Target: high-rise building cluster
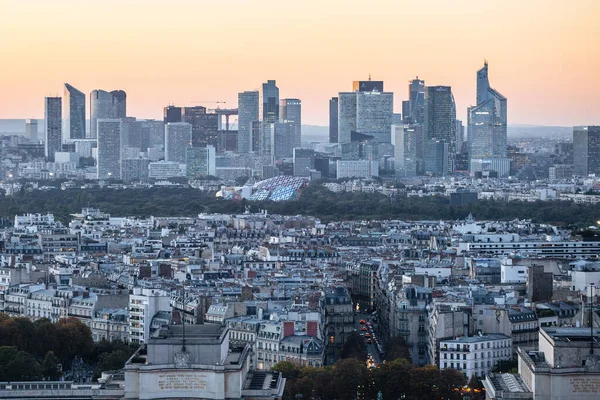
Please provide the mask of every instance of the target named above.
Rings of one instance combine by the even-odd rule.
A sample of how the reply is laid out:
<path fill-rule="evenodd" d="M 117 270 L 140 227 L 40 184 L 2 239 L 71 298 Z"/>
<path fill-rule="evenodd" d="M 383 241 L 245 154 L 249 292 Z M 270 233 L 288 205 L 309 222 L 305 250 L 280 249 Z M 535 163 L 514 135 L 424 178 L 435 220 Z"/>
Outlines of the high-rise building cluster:
<path fill-rule="evenodd" d="M 89 97 L 89 115 L 86 114 L 86 97 L 84 93 L 68 83 L 64 84 L 64 96 L 45 98 L 44 141 L 44 154 L 48 162 L 57 163 L 63 160 L 92 160 L 96 173 L 85 174 L 87 178 L 141 181 L 149 179 L 164 179 L 176 176 L 198 179 L 203 177 L 219 175 L 228 178 L 259 176 L 267 178 L 294 170 L 294 151 L 302 148 L 302 102 L 296 98 L 280 98 L 275 79 L 262 84 L 260 90 L 239 92 L 237 108 L 220 108 L 221 101 L 205 101 L 218 104 L 213 110 L 202 105 L 184 106 L 167 105 L 164 109 L 163 121 L 140 119 L 127 115 L 127 94 L 121 90 L 93 90 Z M 37 120 L 27 120 L 27 138 L 37 143 Z M 310 162 L 309 169 L 314 171 L 314 151 Z M 237 130 L 234 122 L 237 118 Z"/>
<path fill-rule="evenodd" d="M 477 105 L 468 109 L 468 137 L 465 142 L 463 122 L 457 119 L 455 100 L 450 86 L 426 86 L 425 81 L 417 77 L 408 83 L 408 100 L 402 101 L 402 114 L 394 114 L 393 94 L 384 91 L 384 82 L 370 80 L 353 82 L 353 92 L 341 92 L 329 101 L 329 142 L 336 146 L 337 156 L 349 162 L 374 161 L 379 162 L 379 170 L 394 169 L 396 176 L 402 177 L 422 175 L 440 176 L 469 171 L 473 174 L 480 165 L 494 166 L 499 176 L 507 176 L 510 163 L 506 158 L 507 118 L 506 98 L 489 86 L 488 65 L 486 61 L 483 68 L 477 72 Z M 377 169 L 371 168 L 370 173 L 377 174 Z"/>

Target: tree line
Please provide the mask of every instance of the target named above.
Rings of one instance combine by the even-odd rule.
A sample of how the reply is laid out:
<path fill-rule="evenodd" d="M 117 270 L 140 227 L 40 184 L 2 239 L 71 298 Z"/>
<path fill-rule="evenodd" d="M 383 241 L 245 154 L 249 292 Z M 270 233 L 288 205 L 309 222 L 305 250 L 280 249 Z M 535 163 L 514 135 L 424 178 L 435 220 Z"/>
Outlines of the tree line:
<path fill-rule="evenodd" d="M 291 202 L 264 202 L 230 201 L 216 198 L 214 193 L 207 193 L 185 187 L 170 188 L 162 187 L 127 189 L 97 188 L 38 191 L 22 190 L 12 196 L 0 196 L 0 218 L 14 218 L 15 214 L 52 212 L 59 220 L 68 221 L 72 213 L 80 212 L 82 207 L 94 207 L 115 216 L 194 216 L 200 213 L 242 213 L 248 206 L 252 212 L 265 209 L 274 214 L 291 215 L 311 215 L 326 221 L 368 219 L 392 219 L 415 220 L 429 219 L 452 220 L 464 219 L 471 211 L 478 220 L 491 220 L 530 219 L 534 221 L 576 227 L 594 225 L 600 214 L 600 205 L 577 204 L 567 201 L 507 202 L 492 200 L 479 200 L 475 203 L 461 206 L 452 206 L 447 197 L 437 196 L 420 198 L 397 196 L 390 197 L 379 193 L 368 193 L 352 192 L 335 193 L 318 184 L 311 184 L 303 192 L 300 200 Z"/>
<path fill-rule="evenodd" d="M 77 318 L 62 319 L 55 323 L 45 318 L 32 321 L 23 317 L 13 317 L 0 313 L 0 381 L 17 381 L 54 380 L 59 379 L 64 371 L 68 370 L 76 357 L 81 357 L 84 362 L 95 367 L 95 375 L 99 376 L 101 371 L 123 368 L 126 361 L 133 353 L 134 349 L 122 343 L 93 342 L 91 330 Z"/>

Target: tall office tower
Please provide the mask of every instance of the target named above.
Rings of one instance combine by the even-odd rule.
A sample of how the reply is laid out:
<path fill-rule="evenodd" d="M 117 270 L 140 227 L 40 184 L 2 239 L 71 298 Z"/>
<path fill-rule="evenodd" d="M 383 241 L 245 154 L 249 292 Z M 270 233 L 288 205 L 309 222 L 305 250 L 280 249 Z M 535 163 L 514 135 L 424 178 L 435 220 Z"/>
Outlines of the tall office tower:
<path fill-rule="evenodd" d="M 97 177 L 99 180 L 108 179 L 121 179 L 121 163 L 122 125 L 123 123 L 121 119 L 97 119 L 98 152 L 97 161 Z"/>
<path fill-rule="evenodd" d="M 127 101 L 127 95 L 125 91 L 121 90 L 116 90 L 109 92 L 113 97 L 113 105 L 115 118 L 122 118 L 127 117 L 127 109 L 126 105 Z"/>
<path fill-rule="evenodd" d="M 392 128 L 392 135 L 394 147 L 394 167 L 397 176 L 405 177 L 419 176 L 422 162 L 422 129 L 419 129 L 421 125 L 416 126 L 406 125 L 394 125 Z"/>
<path fill-rule="evenodd" d="M 600 176 L 600 126 L 579 126 L 573 128 L 573 148 L 574 174 L 576 175 L 585 177 L 591 174 L 596 174 L 596 176 Z"/>
<path fill-rule="evenodd" d="M 269 123 L 274 123 L 279 120 L 279 91 L 275 80 L 268 80 L 267 82 L 262 84 L 262 89 L 260 92 L 260 120 Z"/>
<path fill-rule="evenodd" d="M 409 82 L 409 92 L 408 109 L 405 111 L 403 110 L 405 120 L 411 123 L 424 123 L 425 91 L 425 85 L 424 81 L 417 78 Z"/>
<path fill-rule="evenodd" d="M 273 155 L 278 159 L 292 157 L 294 148 L 299 148 L 300 146 L 295 145 L 295 138 L 296 126 L 293 122 L 289 122 L 278 122 L 273 125 L 271 143 L 273 143 Z"/>
<path fill-rule="evenodd" d="M 456 114 L 454 98 L 450 86 L 431 86 L 425 88 L 424 127 L 424 134 L 426 142 L 440 142 L 445 144 L 446 146 L 436 143 L 427 143 L 424 147 L 426 153 L 425 158 L 425 164 L 426 171 L 438 175 L 445 175 L 449 172 L 453 172 L 456 140 L 455 130 L 456 126 Z M 443 156 L 446 160 L 433 160 L 428 158 L 435 157 L 440 157 L 443 150 L 448 152 Z M 428 169 L 430 165 L 432 169 Z"/>
<path fill-rule="evenodd" d="M 369 76 L 369 80 L 365 81 L 353 81 L 353 91 L 357 91 L 370 92 L 374 91 L 383 92 L 384 90 L 384 81 L 372 81 Z"/>
<path fill-rule="evenodd" d="M 216 176 L 216 154 L 215 147 L 209 145 L 205 147 L 190 147 L 186 148 L 186 174 L 188 179 L 196 179 L 208 176 Z"/>
<path fill-rule="evenodd" d="M 301 131 L 302 122 L 301 117 L 301 100 L 291 98 L 281 99 L 280 106 L 280 122 L 287 122 L 293 124 L 293 130 L 292 134 L 293 138 L 293 147 L 301 147 L 302 136 Z"/>
<path fill-rule="evenodd" d="M 259 117 L 261 122 L 260 151 L 262 155 L 272 155 L 272 145 L 271 141 L 273 129 L 273 124 L 279 120 L 279 89 L 277 88 L 275 80 L 269 80 L 261 86 L 259 105 L 260 106 Z"/>
<path fill-rule="evenodd" d="M 383 143 L 391 143 L 391 128 L 393 117 L 393 93 L 387 92 L 383 92 L 383 81 L 354 81 L 353 88 L 359 88 L 372 89 L 367 91 L 357 90 L 353 92 L 341 92 L 338 96 L 338 143 L 342 144 L 351 142 L 351 137 L 352 131 L 371 136 L 376 140 Z"/>
<path fill-rule="evenodd" d="M 183 122 L 182 119 L 182 111 L 181 107 L 178 107 L 170 105 L 166 107 L 164 107 L 164 116 L 163 120 L 164 124 L 171 123 L 176 123 Z"/>
<path fill-rule="evenodd" d="M 255 121 L 259 121 L 259 91 L 246 91 L 244 92 L 238 93 L 238 141 L 237 148 L 239 153 L 244 154 L 253 151 L 252 140 L 252 123 Z"/>
<path fill-rule="evenodd" d="M 408 100 L 403 100 L 402 103 L 402 111 L 403 123 L 410 123 L 410 101 Z"/>
<path fill-rule="evenodd" d="M 126 158 L 121 160 L 121 179 L 126 182 L 137 181 L 147 181 L 149 176 L 149 166 L 150 160 L 147 158 L 141 158 Z"/>
<path fill-rule="evenodd" d="M 258 152 L 257 153 L 261 151 L 261 139 L 263 123 L 260 121 L 253 121 L 251 124 L 251 146 L 250 151 L 254 152 Z"/>
<path fill-rule="evenodd" d="M 206 107 L 200 106 L 193 107 L 184 107 L 182 113 L 182 122 L 189 123 L 192 127 L 192 147 L 202 147 L 209 145 L 217 147 L 218 143 L 219 121 L 219 115 L 212 113 L 207 113 Z"/>
<path fill-rule="evenodd" d="M 329 143 L 338 143 L 338 97 L 332 97 L 329 101 Z"/>
<path fill-rule="evenodd" d="M 372 136 L 380 143 L 391 143 L 391 129 L 393 117 L 393 93 L 385 92 L 372 91 L 370 92 L 357 92 L 356 95 L 357 104 L 356 109 L 356 131 L 360 133 Z"/>
<path fill-rule="evenodd" d="M 178 123 L 167 123 L 165 127 L 165 161 L 172 162 L 177 162 L 183 165 L 186 161 L 186 148 L 191 147 L 192 133 L 192 126 L 188 123 L 180 122 Z"/>
<path fill-rule="evenodd" d="M 485 61 L 484 67 L 477 72 L 477 105 L 468 108 L 469 159 L 477 159 L 506 158 L 507 136 L 507 99 L 497 91 L 490 87 L 488 76 L 488 65 Z"/>
<path fill-rule="evenodd" d="M 312 149 L 294 148 L 293 153 L 293 175 L 295 176 L 310 177 L 310 171 L 315 169 L 315 151 Z"/>
<path fill-rule="evenodd" d="M 67 83 L 65 83 L 64 98 L 65 107 L 63 109 L 63 117 L 65 128 L 63 133 L 66 137 L 66 139 L 86 139 L 86 113 L 85 108 L 86 98 L 85 94 Z"/>
<path fill-rule="evenodd" d="M 147 151 L 148 148 L 160 149 L 164 149 L 164 139 L 165 129 L 164 122 L 159 120 L 139 120 L 136 122 L 139 126 L 140 134 L 142 145 L 142 151 Z M 146 147 L 143 143 L 147 143 Z"/>
<path fill-rule="evenodd" d="M 351 142 L 351 133 L 356 131 L 356 117 L 357 109 L 356 92 L 340 92 L 338 96 L 338 143 L 342 144 Z"/>
<path fill-rule="evenodd" d="M 456 120 L 455 131 L 456 138 L 455 141 L 456 145 L 455 146 L 456 154 L 460 154 L 462 152 L 464 139 L 464 127 L 461 120 Z"/>
<path fill-rule="evenodd" d="M 38 123 L 37 119 L 26 119 L 25 123 L 26 137 L 33 142 L 37 142 L 38 140 Z"/>
<path fill-rule="evenodd" d="M 62 143 L 62 99 L 59 97 L 46 97 L 45 100 L 44 131 L 45 137 L 45 155 L 48 161 L 54 162 L 55 158 L 55 153 L 61 151 Z"/>
<path fill-rule="evenodd" d="M 90 138 L 97 138 L 97 119 L 114 119 L 126 117 L 126 93 L 121 90 L 109 92 L 102 90 L 93 90 L 90 94 Z"/>

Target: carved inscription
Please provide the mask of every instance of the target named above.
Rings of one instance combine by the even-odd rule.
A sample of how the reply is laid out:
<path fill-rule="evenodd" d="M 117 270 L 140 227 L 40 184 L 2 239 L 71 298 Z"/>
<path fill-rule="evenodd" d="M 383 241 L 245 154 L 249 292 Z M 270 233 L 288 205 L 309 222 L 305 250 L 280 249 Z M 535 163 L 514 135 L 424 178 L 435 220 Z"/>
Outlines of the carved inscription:
<path fill-rule="evenodd" d="M 600 392 L 600 378 L 586 378 L 582 377 L 580 378 L 571 378 L 570 381 L 572 388 L 573 393 L 595 393 Z"/>
<path fill-rule="evenodd" d="M 207 384 L 207 376 L 202 374 L 196 375 L 180 375 L 160 374 L 158 377 L 158 385 L 161 390 L 198 390 L 205 389 Z"/>

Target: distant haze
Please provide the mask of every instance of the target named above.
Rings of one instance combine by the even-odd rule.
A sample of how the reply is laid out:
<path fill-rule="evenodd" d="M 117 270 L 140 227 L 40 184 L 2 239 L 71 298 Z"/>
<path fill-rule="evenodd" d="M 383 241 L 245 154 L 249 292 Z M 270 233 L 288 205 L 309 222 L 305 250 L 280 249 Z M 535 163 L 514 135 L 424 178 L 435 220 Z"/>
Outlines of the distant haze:
<path fill-rule="evenodd" d="M 508 125 L 508 133 L 509 137 L 541 137 L 546 136 L 563 137 L 571 140 L 573 128 L 569 127 L 535 126 L 536 125 Z M 302 128 L 303 141 L 328 141 L 328 126 L 307 125 L 303 125 Z M 0 119 L 0 134 L 25 134 L 25 119 Z M 38 120 L 38 133 L 43 134 L 43 120 Z"/>
<path fill-rule="evenodd" d="M 458 119 L 466 120 L 466 108 L 475 102 L 476 72 L 488 59 L 491 85 L 508 98 L 508 123 L 567 126 L 599 123 L 600 72 L 600 0 L 510 0 L 500 1 L 458 0 L 397 1 L 317 0 L 288 1 L 276 0 L 126 0 L 81 1 L 69 0 L 3 1 L 0 48 L 3 63 L 0 78 L 0 118 L 43 118 L 43 96 L 62 94 L 65 81 L 88 94 L 95 89 L 124 89 L 128 95 L 128 111 L 131 116 L 160 118 L 166 104 L 215 106 L 215 101 L 226 101 L 228 107 L 237 104 L 237 92 L 255 89 L 268 79 L 276 79 L 282 97 L 296 97 L 303 101 L 303 121 L 314 126 L 328 124 L 328 98 L 352 89 L 352 81 L 371 78 L 385 81 L 385 89 L 394 93 L 394 110 L 401 113 L 401 101 L 407 98 L 407 81 L 418 75 L 428 85 L 451 85 L 456 101 Z"/>

